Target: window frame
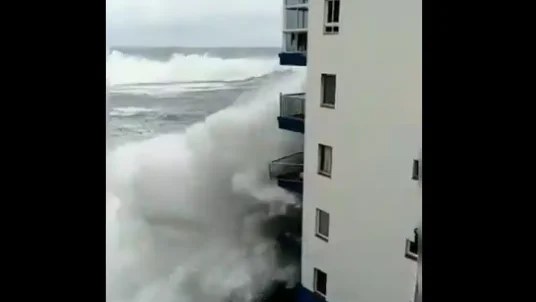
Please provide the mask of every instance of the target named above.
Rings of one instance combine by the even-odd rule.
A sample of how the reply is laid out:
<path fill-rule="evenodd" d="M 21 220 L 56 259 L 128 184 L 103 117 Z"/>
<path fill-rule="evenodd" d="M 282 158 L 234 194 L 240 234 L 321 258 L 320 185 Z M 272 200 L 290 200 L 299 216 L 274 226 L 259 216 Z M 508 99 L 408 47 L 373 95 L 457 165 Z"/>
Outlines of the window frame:
<path fill-rule="evenodd" d="M 325 0 L 324 9 L 324 20 L 323 29 L 324 35 L 334 35 L 339 34 L 340 26 L 340 0 Z M 329 22 L 327 21 L 331 18 L 330 17 L 329 11 L 330 12 L 329 6 L 332 5 L 332 19 L 335 19 L 335 16 L 337 16 L 337 22 Z M 338 10 L 336 15 L 335 11 L 335 3 L 338 2 Z"/>
<path fill-rule="evenodd" d="M 321 75 L 321 100 L 320 106 L 325 108 L 334 109 L 336 104 L 337 88 L 337 75 L 335 74 L 323 73 Z M 332 77 L 334 81 L 333 88 L 333 103 L 326 102 L 326 95 L 327 79 Z"/>
<path fill-rule="evenodd" d="M 333 164 L 333 147 L 328 145 L 322 144 L 318 144 L 318 163 L 317 172 L 318 174 L 328 178 L 332 178 Z M 329 153 L 330 157 L 329 159 L 330 163 L 329 167 L 329 171 L 323 170 L 326 161 L 325 150 L 326 150 L 329 149 L 330 151 Z"/>
<path fill-rule="evenodd" d="M 325 298 L 327 295 L 327 273 L 315 267 L 314 269 L 313 284 L 313 290 L 315 294 L 320 295 L 320 296 Z M 324 287 L 325 291 L 324 293 L 320 292 L 317 285 L 318 285 L 319 278 L 319 273 L 324 274 L 325 276 L 325 282 Z"/>
<path fill-rule="evenodd" d="M 329 241 L 330 220 L 330 216 L 329 212 L 326 211 L 319 208 L 316 208 L 315 221 L 315 236 L 327 242 Z M 321 231 L 322 214 L 325 214 L 328 220 L 323 222 L 327 224 L 327 234 L 323 234 Z"/>
<path fill-rule="evenodd" d="M 413 161 L 412 174 L 412 180 L 420 181 L 420 162 L 418 159 L 414 159 Z"/>
<path fill-rule="evenodd" d="M 410 260 L 417 261 L 419 257 L 418 255 L 419 251 L 418 240 L 418 236 L 417 229 L 415 229 L 414 232 L 414 240 L 406 239 L 405 248 L 405 257 Z M 414 247 L 414 251 L 412 251 L 412 247 Z"/>

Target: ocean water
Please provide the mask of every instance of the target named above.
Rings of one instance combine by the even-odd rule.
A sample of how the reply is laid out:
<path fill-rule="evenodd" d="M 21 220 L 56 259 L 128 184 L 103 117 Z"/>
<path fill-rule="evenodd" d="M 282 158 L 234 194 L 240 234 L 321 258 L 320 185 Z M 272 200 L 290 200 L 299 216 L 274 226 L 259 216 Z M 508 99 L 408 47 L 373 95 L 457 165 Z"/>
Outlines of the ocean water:
<path fill-rule="evenodd" d="M 278 94 L 303 91 L 305 70 L 284 68 L 278 65 L 277 49 L 112 48 L 107 58 L 107 76 L 110 86 L 110 114 L 107 161 L 106 234 L 106 301 L 111 302 L 238 302 L 255 301 L 274 281 L 295 282 L 298 274 L 297 265 L 278 249 L 274 236 L 285 230 L 285 223 L 274 223 L 286 217 L 292 220 L 290 208 L 300 209 L 299 200 L 276 185 L 268 176 L 268 165 L 273 160 L 303 149 L 302 135 L 278 130 L 276 117 L 279 111 Z"/>
<path fill-rule="evenodd" d="M 278 48 L 112 48 L 107 63 L 107 75 L 111 85 L 110 98 L 110 144 L 116 144 L 127 141 L 143 139 L 164 133 L 173 133 L 202 120 L 209 115 L 231 105 L 241 94 L 258 88 L 287 70 L 278 66 Z"/>

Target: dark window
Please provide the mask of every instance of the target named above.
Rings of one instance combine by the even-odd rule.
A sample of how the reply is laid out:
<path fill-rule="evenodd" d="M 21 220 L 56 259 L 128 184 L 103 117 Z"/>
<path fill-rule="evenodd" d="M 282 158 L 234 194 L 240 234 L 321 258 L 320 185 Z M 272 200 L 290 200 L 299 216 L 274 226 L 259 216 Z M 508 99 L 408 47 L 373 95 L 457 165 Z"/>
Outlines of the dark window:
<path fill-rule="evenodd" d="M 328 33 L 338 33 L 339 31 L 339 27 L 337 26 L 326 26 L 325 28 L 325 32 Z"/>
<path fill-rule="evenodd" d="M 319 144 L 319 156 L 318 169 L 318 173 L 324 176 L 331 177 L 332 167 L 332 147 L 325 145 Z"/>
<path fill-rule="evenodd" d="M 307 50 L 307 33 L 299 33 L 298 36 L 297 47 L 297 51 L 302 52 L 308 51 Z"/>
<path fill-rule="evenodd" d="M 413 160 L 412 178 L 412 180 L 419 180 L 419 160 Z"/>
<path fill-rule="evenodd" d="M 334 2 L 333 0 L 333 7 L 334 5 L 333 12 L 333 21 L 331 22 L 337 23 L 339 22 L 340 6 L 340 2 L 339 0 L 335 0 Z"/>
<path fill-rule="evenodd" d="M 314 279 L 315 277 L 314 284 L 314 291 L 317 293 L 321 294 L 322 296 L 326 296 L 327 290 L 327 274 L 324 272 L 320 270 L 315 268 L 314 271 Z"/>
<path fill-rule="evenodd" d="M 332 108 L 335 106 L 336 88 L 336 75 L 332 74 L 322 74 L 321 76 L 322 98 L 321 102 L 321 106 L 326 107 Z"/>
<path fill-rule="evenodd" d="M 325 6 L 326 12 L 326 23 L 338 23 L 339 21 L 340 7 L 340 0 L 326 0 L 326 8 Z"/>
<path fill-rule="evenodd" d="M 328 8 L 327 15 L 327 22 L 332 24 L 334 15 L 333 17 L 334 8 L 333 1 L 327 1 L 327 10 Z"/>
<path fill-rule="evenodd" d="M 417 229 L 414 229 L 414 240 L 406 239 L 405 256 L 406 258 L 417 261 L 418 257 L 418 234 Z"/>
<path fill-rule="evenodd" d="M 288 52 L 303 52 L 307 51 L 307 34 L 306 32 L 304 33 L 286 33 L 285 36 L 285 51 Z"/>
<path fill-rule="evenodd" d="M 329 236 L 329 229 L 330 217 L 329 213 L 319 209 L 317 209 L 316 212 L 316 232 L 315 232 L 317 236 L 318 237 L 327 241 L 327 240 Z"/>

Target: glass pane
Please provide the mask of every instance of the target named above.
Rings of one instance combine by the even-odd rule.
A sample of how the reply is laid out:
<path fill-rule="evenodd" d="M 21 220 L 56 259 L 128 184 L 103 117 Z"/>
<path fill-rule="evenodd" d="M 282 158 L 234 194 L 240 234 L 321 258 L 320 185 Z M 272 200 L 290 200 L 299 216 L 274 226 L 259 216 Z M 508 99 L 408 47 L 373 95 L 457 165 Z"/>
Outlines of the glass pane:
<path fill-rule="evenodd" d="M 328 213 L 321 210 L 318 210 L 318 214 L 317 212 L 318 218 L 318 233 L 326 237 L 329 237 L 329 215 Z"/>
<path fill-rule="evenodd" d="M 334 0 L 334 11 L 333 22 L 339 22 L 339 11 L 340 1 L 336 0 L 335 2 Z"/>
<path fill-rule="evenodd" d="M 286 10 L 285 13 L 285 29 L 306 29 L 308 24 L 308 10 Z"/>
<path fill-rule="evenodd" d="M 295 50 L 297 47 L 297 37 L 296 33 L 289 33 L 285 34 L 285 51 L 295 51 Z"/>
<path fill-rule="evenodd" d="M 323 91 L 324 89 L 323 98 L 323 103 L 333 105 L 335 104 L 336 84 L 336 80 L 335 76 L 331 75 L 325 75 L 323 78 Z"/>
<path fill-rule="evenodd" d="M 332 23 L 333 21 L 333 3 L 332 1 L 328 1 L 327 4 L 328 7 L 326 8 L 328 9 L 327 14 L 327 21 L 328 23 Z"/>
<path fill-rule="evenodd" d="M 297 51 L 303 52 L 307 51 L 307 34 L 306 32 L 302 32 L 297 34 L 298 38 L 297 45 Z"/>
<path fill-rule="evenodd" d="M 324 295 L 326 295 L 327 289 L 326 291 L 327 283 L 327 274 L 321 271 L 322 270 L 315 269 L 316 282 L 315 283 L 315 290 L 320 293 Z"/>
<path fill-rule="evenodd" d="M 332 160 L 331 147 L 324 147 L 324 161 L 323 165 L 322 170 L 328 174 L 332 174 L 331 173 Z"/>

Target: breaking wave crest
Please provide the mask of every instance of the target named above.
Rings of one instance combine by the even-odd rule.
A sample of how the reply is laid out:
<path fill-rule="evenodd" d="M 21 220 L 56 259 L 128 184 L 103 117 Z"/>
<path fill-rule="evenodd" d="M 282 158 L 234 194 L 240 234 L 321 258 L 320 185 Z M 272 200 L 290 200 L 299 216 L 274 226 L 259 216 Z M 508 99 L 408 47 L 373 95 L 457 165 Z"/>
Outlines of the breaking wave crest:
<path fill-rule="evenodd" d="M 192 54 L 187 55 L 181 54 L 173 54 L 169 60 L 163 61 L 154 60 L 140 56 L 130 55 L 114 50 L 109 55 L 107 61 L 107 70 L 112 72 L 108 74 L 112 85 L 123 84 L 158 83 L 181 82 L 232 81 L 242 80 L 253 77 L 258 77 L 272 72 L 279 69 L 277 58 L 237 58 L 225 59 L 206 55 Z"/>

